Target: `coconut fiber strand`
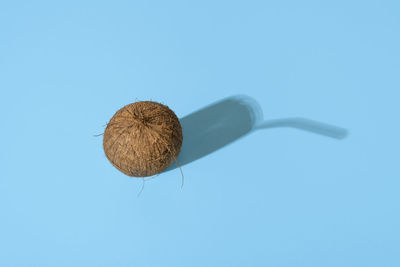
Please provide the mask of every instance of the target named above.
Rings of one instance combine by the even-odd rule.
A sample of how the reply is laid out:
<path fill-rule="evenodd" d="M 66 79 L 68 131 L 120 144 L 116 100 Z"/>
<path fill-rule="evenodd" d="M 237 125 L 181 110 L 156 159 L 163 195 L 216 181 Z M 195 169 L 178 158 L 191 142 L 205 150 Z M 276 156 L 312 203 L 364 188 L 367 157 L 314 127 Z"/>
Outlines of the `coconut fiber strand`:
<path fill-rule="evenodd" d="M 150 101 L 142 101 L 129 104 L 117 111 L 109 122 L 104 133 L 103 146 L 105 154 L 109 161 L 119 170 L 129 176 L 140 177 L 152 176 L 163 171 L 178 157 L 182 143 L 182 129 L 179 120 L 173 111 L 166 106 L 162 104 Z"/>

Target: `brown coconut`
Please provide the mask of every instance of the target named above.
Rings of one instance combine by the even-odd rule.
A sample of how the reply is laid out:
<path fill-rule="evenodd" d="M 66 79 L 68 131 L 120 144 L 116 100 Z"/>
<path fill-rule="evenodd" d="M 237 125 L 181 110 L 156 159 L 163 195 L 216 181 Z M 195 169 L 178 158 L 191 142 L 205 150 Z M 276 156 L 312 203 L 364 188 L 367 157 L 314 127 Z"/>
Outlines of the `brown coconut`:
<path fill-rule="evenodd" d="M 142 101 L 126 105 L 116 112 L 107 125 L 104 133 L 103 146 L 105 154 L 109 161 L 119 170 L 128 176 L 141 177 L 151 176 L 159 173 L 166 169 L 171 163 L 175 161 L 179 154 L 183 139 L 182 130 L 179 120 L 173 111 L 165 105 L 151 101 Z"/>

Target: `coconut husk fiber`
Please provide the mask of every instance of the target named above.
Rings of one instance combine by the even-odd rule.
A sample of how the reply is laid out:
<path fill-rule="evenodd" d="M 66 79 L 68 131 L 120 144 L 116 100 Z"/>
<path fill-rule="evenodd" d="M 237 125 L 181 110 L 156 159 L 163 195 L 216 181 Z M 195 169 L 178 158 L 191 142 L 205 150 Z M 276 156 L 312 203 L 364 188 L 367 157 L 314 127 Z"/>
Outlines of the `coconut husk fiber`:
<path fill-rule="evenodd" d="M 178 157 L 181 147 L 183 138 L 181 125 L 178 118 L 172 110 L 165 105 L 151 101 L 140 101 L 125 106 L 116 112 L 107 125 L 104 133 L 103 142 L 104 153 L 113 166 L 128 176 L 139 177 L 145 177 L 154 175 L 159 173 L 166 169 Z"/>

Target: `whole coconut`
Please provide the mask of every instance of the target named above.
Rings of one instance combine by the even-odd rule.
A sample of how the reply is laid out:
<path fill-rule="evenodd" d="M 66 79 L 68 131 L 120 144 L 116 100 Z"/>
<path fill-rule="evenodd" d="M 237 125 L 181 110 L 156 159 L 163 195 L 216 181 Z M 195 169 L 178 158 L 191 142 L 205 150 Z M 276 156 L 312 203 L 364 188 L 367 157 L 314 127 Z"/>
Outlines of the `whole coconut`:
<path fill-rule="evenodd" d="M 104 151 L 107 158 L 116 168 L 128 176 L 141 177 L 151 176 L 159 173 L 166 169 L 179 155 L 183 139 L 182 130 L 179 120 L 173 111 L 165 105 L 151 101 L 140 101 L 125 106 L 116 112 L 109 122 L 104 133 L 103 144 Z"/>

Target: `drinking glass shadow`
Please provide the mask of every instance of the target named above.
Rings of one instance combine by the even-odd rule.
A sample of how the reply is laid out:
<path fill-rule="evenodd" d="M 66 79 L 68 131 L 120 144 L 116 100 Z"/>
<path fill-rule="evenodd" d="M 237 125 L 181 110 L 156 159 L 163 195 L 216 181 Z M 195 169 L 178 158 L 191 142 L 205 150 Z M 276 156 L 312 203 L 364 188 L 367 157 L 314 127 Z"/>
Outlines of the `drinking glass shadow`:
<path fill-rule="evenodd" d="M 206 156 L 234 142 L 252 132 L 263 129 L 282 127 L 293 128 L 325 136 L 336 139 L 343 139 L 348 135 L 348 131 L 343 128 L 328 124 L 300 117 L 289 118 L 270 120 L 264 121 L 262 110 L 257 102 L 249 96 L 241 95 L 229 97 L 205 107 L 186 116 L 180 119 L 183 133 L 183 142 L 180 154 L 177 159 L 180 166 L 183 166 L 196 160 Z M 178 168 L 177 164 L 173 162 L 165 171 L 165 172 Z"/>

